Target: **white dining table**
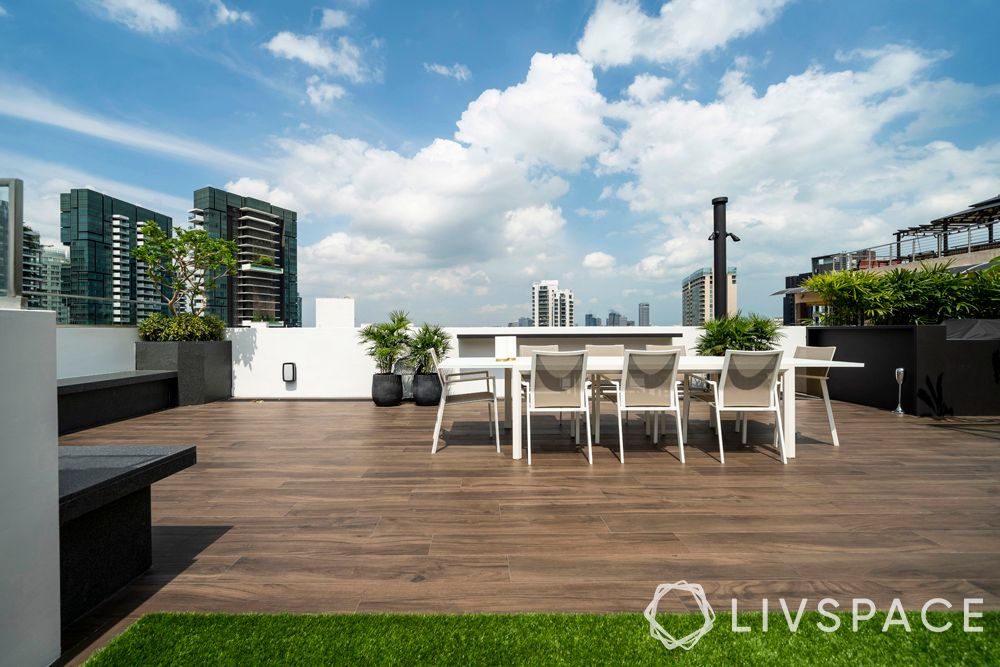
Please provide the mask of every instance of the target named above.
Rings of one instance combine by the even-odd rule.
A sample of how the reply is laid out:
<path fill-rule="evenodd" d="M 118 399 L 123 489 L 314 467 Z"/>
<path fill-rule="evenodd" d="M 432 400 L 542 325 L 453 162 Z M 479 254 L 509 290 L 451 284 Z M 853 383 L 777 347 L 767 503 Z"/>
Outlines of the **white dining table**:
<path fill-rule="evenodd" d="M 522 430 L 520 388 L 524 376 L 530 376 L 532 358 L 527 356 L 501 360 L 489 357 L 449 357 L 441 362 L 441 368 L 450 371 L 481 370 L 503 370 L 505 381 L 505 427 L 511 431 L 511 439 L 514 459 L 522 459 Z M 794 397 L 796 390 L 794 368 L 863 368 L 863 362 L 831 361 L 785 357 L 782 361 L 780 369 L 785 397 Z M 724 360 L 723 356 L 685 356 L 680 359 L 678 368 L 680 375 L 721 374 Z M 795 399 L 783 400 L 783 419 L 786 458 L 796 457 L 796 420 Z M 587 359 L 587 373 L 592 375 L 621 373 L 623 369 L 623 357 L 592 356 Z M 595 401 L 594 418 L 600 419 L 600 401 Z"/>

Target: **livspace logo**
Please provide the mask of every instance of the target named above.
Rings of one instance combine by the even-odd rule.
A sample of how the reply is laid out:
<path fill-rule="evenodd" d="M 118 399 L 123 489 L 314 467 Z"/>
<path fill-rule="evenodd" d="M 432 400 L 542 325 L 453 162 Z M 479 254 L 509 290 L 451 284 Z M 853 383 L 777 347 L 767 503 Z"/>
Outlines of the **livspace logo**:
<path fill-rule="evenodd" d="M 670 651 L 678 647 L 689 651 L 714 627 L 716 616 L 701 585 L 681 581 L 659 585 L 644 612 L 650 627 L 650 635 Z M 665 595 L 675 590 L 681 598 L 690 594 L 705 620 L 700 628 L 680 638 L 673 637 L 657 618 L 657 607 Z M 820 631 L 831 633 L 841 630 L 844 618 L 836 612 L 841 611 L 840 603 L 832 598 L 823 598 L 816 603 L 815 611 L 823 618 L 815 624 Z M 920 611 L 920 623 L 928 632 L 941 633 L 951 630 L 954 624 L 950 621 L 937 625 L 928 618 L 928 612 L 953 610 L 953 604 L 945 598 L 932 598 L 923 604 Z M 875 602 L 867 598 L 854 598 L 843 611 L 850 609 L 851 632 L 857 632 L 862 623 L 871 620 L 879 610 Z M 800 598 L 794 610 L 785 598 L 778 598 L 778 604 L 789 632 L 797 632 L 810 602 L 808 598 Z M 906 632 L 912 632 L 911 622 L 898 598 L 893 598 L 880 631 L 887 632 L 894 627 L 901 627 Z M 964 598 L 962 605 L 963 616 L 962 630 L 967 633 L 983 633 L 983 626 L 973 625 L 973 619 L 982 618 L 982 612 L 973 610 L 974 606 L 983 604 L 983 598 Z M 740 625 L 738 602 L 735 598 L 731 600 L 731 630 L 735 633 L 748 633 L 754 631 L 749 625 Z M 769 628 L 769 598 L 761 598 L 761 632 L 767 632 Z"/>

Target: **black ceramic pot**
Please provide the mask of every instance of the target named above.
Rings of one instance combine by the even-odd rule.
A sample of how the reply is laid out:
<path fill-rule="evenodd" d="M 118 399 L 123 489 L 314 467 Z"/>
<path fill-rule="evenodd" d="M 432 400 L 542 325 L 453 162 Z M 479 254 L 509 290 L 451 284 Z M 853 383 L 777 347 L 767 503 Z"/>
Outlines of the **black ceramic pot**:
<path fill-rule="evenodd" d="M 401 404 L 403 395 L 402 377 L 397 374 L 380 373 L 373 375 L 372 388 L 372 399 L 376 406 L 396 406 Z"/>
<path fill-rule="evenodd" d="M 439 377 L 435 374 L 418 374 L 414 376 L 413 387 L 413 397 L 417 406 L 437 406 L 441 400 L 442 389 Z"/>

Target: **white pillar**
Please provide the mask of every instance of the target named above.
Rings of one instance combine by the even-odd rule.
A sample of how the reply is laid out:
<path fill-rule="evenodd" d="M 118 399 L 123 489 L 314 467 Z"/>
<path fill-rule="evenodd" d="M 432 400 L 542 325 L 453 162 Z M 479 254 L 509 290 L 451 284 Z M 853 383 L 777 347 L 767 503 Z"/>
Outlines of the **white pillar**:
<path fill-rule="evenodd" d="M 0 585 L 0 666 L 48 666 L 60 656 L 60 600 L 58 482 L 58 440 L 55 353 L 55 313 L 50 311 L 0 310 L 0 419 Z"/>

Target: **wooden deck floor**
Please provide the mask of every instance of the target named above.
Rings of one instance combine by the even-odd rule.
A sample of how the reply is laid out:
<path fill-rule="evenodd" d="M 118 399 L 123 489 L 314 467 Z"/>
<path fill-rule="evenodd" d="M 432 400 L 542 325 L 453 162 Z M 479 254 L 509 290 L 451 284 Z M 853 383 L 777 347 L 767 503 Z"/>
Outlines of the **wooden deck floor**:
<path fill-rule="evenodd" d="M 199 465 L 153 486 L 154 568 L 75 630 L 76 644 L 64 658 L 77 662 L 143 613 L 159 610 L 306 612 L 641 611 L 659 583 L 684 579 L 702 584 L 716 609 L 727 609 L 733 596 L 749 609 L 763 597 L 850 599 L 862 595 L 886 606 L 896 596 L 912 607 L 932 597 L 982 597 L 987 607 L 1000 608 L 1000 419 L 941 423 L 845 404 L 835 405 L 842 447 L 830 446 L 821 402 L 801 401 L 799 457 L 783 467 L 767 449 L 743 449 L 727 423 L 727 463 L 720 466 L 702 409 L 693 413 L 687 465 L 680 465 L 669 433 L 665 452 L 652 448 L 636 420 L 626 433 L 626 464 L 622 466 L 607 447 L 618 445 L 612 418 L 605 416 L 604 441 L 589 467 L 554 420 L 539 424 L 533 467 L 494 452 L 487 434 L 484 406 L 459 407 L 445 415 L 448 445 L 432 457 L 429 450 L 435 410 L 411 405 L 379 410 L 366 402 L 227 402 L 180 408 L 63 437 L 61 444 L 195 443 Z M 771 431 L 763 424 L 752 424 L 750 442 L 770 443 Z"/>

